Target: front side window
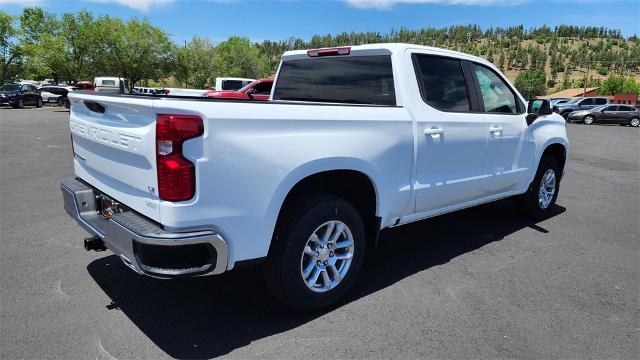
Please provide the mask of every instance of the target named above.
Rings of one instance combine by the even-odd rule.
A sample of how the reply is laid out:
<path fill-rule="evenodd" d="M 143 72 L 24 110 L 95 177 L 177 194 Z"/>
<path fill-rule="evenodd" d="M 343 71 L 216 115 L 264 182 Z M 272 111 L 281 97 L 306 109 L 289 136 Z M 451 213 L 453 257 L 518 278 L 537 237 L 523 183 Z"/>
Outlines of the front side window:
<path fill-rule="evenodd" d="M 514 114 L 518 113 L 518 108 L 516 96 L 506 83 L 492 70 L 486 67 L 473 63 L 472 67 L 477 79 L 481 94 L 481 99 L 484 105 L 485 112 L 494 113 L 503 113 Z"/>
<path fill-rule="evenodd" d="M 255 86 L 255 94 L 264 95 L 268 95 L 271 93 L 272 83 L 273 82 L 263 82 L 265 83 L 260 83 Z"/>
<path fill-rule="evenodd" d="M 582 100 L 579 105 L 582 106 L 589 106 L 594 105 L 594 99 L 592 98 L 587 98 L 583 100 Z"/>
<path fill-rule="evenodd" d="M 471 110 L 468 91 L 461 63 L 460 60 L 426 55 L 416 54 L 414 57 L 414 65 L 423 100 L 429 105 L 439 110 L 454 112 L 467 112 Z"/>
<path fill-rule="evenodd" d="M 373 55 L 371 56 L 348 56 L 326 57 L 284 61 L 279 72 L 277 84 L 274 94 L 274 100 L 284 100 L 379 105 L 395 106 L 396 102 L 394 82 L 391 59 L 389 55 Z"/>

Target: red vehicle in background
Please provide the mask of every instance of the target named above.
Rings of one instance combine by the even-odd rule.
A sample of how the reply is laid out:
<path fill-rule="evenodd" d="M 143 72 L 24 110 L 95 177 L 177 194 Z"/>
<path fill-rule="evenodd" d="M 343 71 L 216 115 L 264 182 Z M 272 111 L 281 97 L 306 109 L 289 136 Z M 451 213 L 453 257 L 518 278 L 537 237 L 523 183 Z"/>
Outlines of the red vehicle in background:
<path fill-rule="evenodd" d="M 78 90 L 85 91 L 95 91 L 95 87 L 93 83 L 94 82 L 86 81 L 81 81 L 77 83 L 76 83 L 74 87 Z"/>
<path fill-rule="evenodd" d="M 203 94 L 203 97 L 226 99 L 239 99 L 265 101 L 269 99 L 273 83 L 273 79 L 261 79 L 255 81 L 236 91 L 230 90 L 214 91 L 210 91 Z"/>

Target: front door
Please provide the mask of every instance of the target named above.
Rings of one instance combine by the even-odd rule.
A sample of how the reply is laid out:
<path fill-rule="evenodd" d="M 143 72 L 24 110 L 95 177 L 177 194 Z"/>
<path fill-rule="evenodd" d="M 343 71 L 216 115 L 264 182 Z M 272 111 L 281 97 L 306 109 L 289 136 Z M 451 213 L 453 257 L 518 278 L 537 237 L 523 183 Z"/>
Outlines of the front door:
<path fill-rule="evenodd" d="M 418 152 L 416 180 L 414 186 L 416 199 L 415 208 L 416 213 L 426 212 L 464 203 L 485 196 L 483 184 L 485 176 L 483 166 L 488 135 L 484 115 L 472 111 L 477 102 L 470 95 L 470 76 L 464 63 L 458 59 L 417 53 L 413 53 L 412 57 L 422 100 L 418 102 L 417 111 L 419 146 Z"/>
<path fill-rule="evenodd" d="M 492 177 L 487 183 L 486 189 L 493 195 L 515 190 L 521 189 L 531 173 L 535 154 L 535 143 L 529 132 L 529 128 L 526 122 L 526 108 L 522 102 L 508 84 L 495 70 L 480 64 L 472 63 L 471 67 L 476 83 L 477 91 L 485 116 L 487 126 L 486 131 L 488 135 L 487 152 L 485 160 L 485 173 Z"/>

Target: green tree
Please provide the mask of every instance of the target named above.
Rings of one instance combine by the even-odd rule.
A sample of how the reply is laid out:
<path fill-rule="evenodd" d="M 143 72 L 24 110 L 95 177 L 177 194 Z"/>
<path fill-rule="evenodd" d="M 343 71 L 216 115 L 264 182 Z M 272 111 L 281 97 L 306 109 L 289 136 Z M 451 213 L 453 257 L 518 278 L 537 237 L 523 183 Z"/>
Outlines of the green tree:
<path fill-rule="evenodd" d="M 601 85 L 599 90 L 599 94 L 604 95 L 612 95 L 616 93 L 620 93 L 623 92 L 623 87 L 625 80 L 624 78 L 615 76 L 611 76 L 603 81 Z"/>
<path fill-rule="evenodd" d="M 0 11 L 0 41 L 1 73 L 0 85 L 8 79 L 17 74 L 17 66 L 21 60 L 22 54 L 17 40 L 17 36 L 19 32 L 18 28 L 14 26 L 14 21 L 11 16 L 4 12 Z"/>
<path fill-rule="evenodd" d="M 125 23 L 121 19 L 102 17 L 98 24 L 103 30 L 101 38 L 104 43 L 103 51 L 100 56 L 102 69 L 112 75 L 123 77 L 129 81 L 130 87 L 134 87 L 139 81 L 149 79 L 157 80 L 169 75 L 175 63 L 175 46 L 170 40 L 165 32 L 149 23 L 147 19 L 141 20 L 134 18 Z"/>
<path fill-rule="evenodd" d="M 537 96 L 544 95 L 546 92 L 546 77 L 544 69 L 532 69 L 523 71 L 516 77 L 514 86 L 527 98 L 531 98 Z"/>
<path fill-rule="evenodd" d="M 177 49 L 176 58 L 174 69 L 174 76 L 175 80 L 187 87 L 192 87 L 201 89 L 215 82 L 214 78 L 215 72 L 214 61 L 215 47 L 209 39 L 195 37 L 184 47 Z"/>
<path fill-rule="evenodd" d="M 268 75 L 268 60 L 266 56 L 260 52 L 257 46 L 251 44 L 248 38 L 233 36 L 217 45 L 215 50 L 214 63 L 216 76 L 258 78 L 263 77 Z"/>

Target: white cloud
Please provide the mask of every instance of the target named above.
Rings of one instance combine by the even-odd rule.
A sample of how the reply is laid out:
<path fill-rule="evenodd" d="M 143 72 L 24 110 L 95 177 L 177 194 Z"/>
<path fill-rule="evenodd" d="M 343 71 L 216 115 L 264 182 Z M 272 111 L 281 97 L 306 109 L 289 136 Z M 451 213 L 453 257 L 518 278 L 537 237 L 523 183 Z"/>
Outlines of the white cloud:
<path fill-rule="evenodd" d="M 0 0 L 0 5 L 14 5 L 24 7 L 42 6 L 44 2 L 43 0 Z"/>
<path fill-rule="evenodd" d="M 511 5 L 523 3 L 528 0 L 345 0 L 350 5 L 359 8 L 372 8 L 387 9 L 398 4 L 428 4 L 451 5 Z"/>
<path fill-rule="evenodd" d="M 152 8 L 156 6 L 162 5 L 174 2 L 174 0 L 87 0 L 89 1 L 99 3 L 111 3 L 119 5 L 128 7 L 140 11 L 145 12 Z M 1 1 L 5 0 L 0 0 Z"/>

